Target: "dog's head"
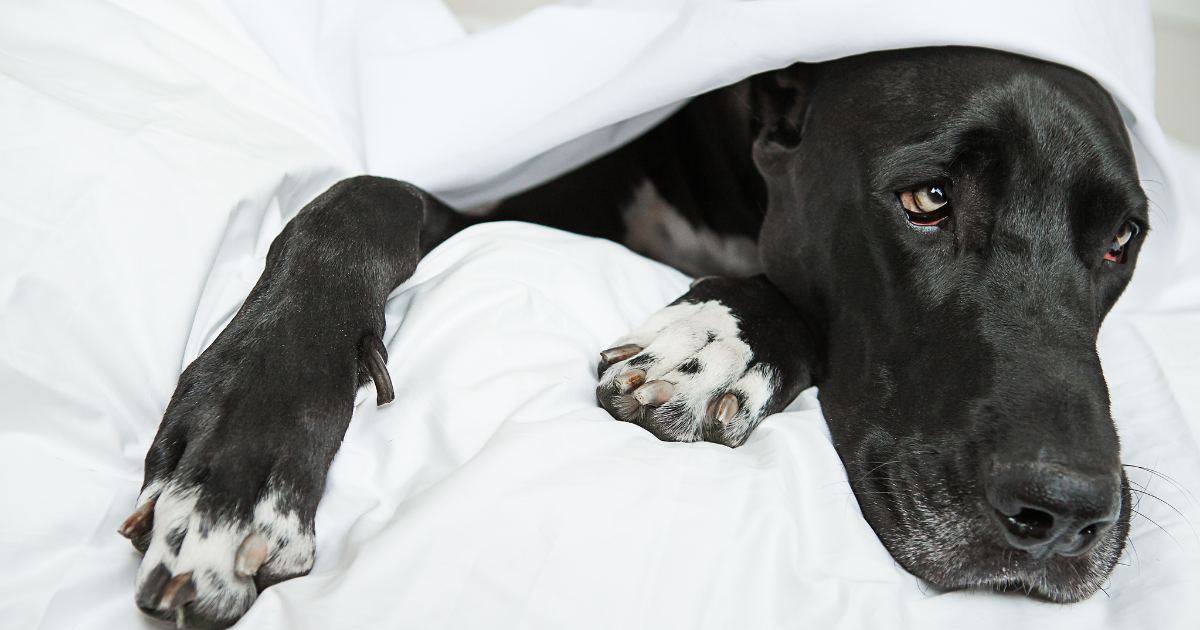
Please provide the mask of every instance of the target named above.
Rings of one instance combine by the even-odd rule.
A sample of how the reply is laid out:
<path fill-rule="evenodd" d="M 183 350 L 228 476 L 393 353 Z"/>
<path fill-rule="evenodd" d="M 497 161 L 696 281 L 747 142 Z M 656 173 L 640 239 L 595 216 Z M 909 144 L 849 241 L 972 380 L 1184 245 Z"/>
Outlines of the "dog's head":
<path fill-rule="evenodd" d="M 1060 603 L 1085 599 L 1102 586 L 1124 547 L 1131 504 L 1096 344 L 1100 324 L 1129 281 L 1147 228 L 1147 200 L 1139 184 L 1133 152 L 1115 102 L 1093 79 L 1063 66 L 984 49 L 940 48 L 873 53 L 814 66 L 798 66 L 758 79 L 761 129 L 754 158 L 768 185 L 769 209 L 760 239 L 765 273 L 804 313 L 821 337 L 820 398 L 835 442 L 864 515 L 894 557 L 909 571 L 939 587 L 1017 589 Z"/>

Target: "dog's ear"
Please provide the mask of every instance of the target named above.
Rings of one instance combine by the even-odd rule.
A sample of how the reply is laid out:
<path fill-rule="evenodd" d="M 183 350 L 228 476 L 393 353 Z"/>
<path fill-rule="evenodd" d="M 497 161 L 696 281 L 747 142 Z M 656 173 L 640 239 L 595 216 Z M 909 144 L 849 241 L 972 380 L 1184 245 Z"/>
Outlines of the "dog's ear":
<path fill-rule="evenodd" d="M 761 167 L 776 160 L 770 159 L 777 154 L 789 152 L 801 143 L 804 116 L 808 105 L 814 73 L 814 64 L 796 63 L 789 67 L 755 76 L 751 81 L 751 96 L 756 127 L 754 151 L 755 160 Z"/>

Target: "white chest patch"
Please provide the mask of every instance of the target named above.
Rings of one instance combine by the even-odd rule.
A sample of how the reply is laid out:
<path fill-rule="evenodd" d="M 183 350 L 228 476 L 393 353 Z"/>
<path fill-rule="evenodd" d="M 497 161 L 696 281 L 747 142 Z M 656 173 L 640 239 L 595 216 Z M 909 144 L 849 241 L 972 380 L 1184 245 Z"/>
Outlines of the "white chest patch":
<path fill-rule="evenodd" d="M 633 201 L 621 211 L 627 232 L 624 244 L 633 251 L 672 266 L 694 277 L 709 275 L 748 277 L 760 273 L 757 244 L 749 237 L 742 235 L 721 235 L 706 227 L 693 225 L 660 195 L 653 183 L 647 180 L 636 189 Z"/>

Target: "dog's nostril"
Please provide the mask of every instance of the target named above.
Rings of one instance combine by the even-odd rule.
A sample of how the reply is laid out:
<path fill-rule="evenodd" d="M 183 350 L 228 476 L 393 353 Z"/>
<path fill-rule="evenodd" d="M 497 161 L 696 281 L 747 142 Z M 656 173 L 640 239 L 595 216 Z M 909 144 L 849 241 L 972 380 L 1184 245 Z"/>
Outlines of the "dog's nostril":
<path fill-rule="evenodd" d="M 1039 510 L 1028 508 L 1022 508 L 1016 515 L 1006 515 L 996 510 L 1007 530 L 1018 538 L 1032 540 L 1043 540 L 1047 538 L 1054 525 L 1054 517 L 1049 513 Z"/>
<path fill-rule="evenodd" d="M 1110 529 L 1114 523 L 1107 521 L 1096 521 L 1078 530 L 1072 535 L 1068 534 L 1060 535 L 1053 544 L 1053 551 L 1060 555 L 1071 557 L 1082 555 L 1092 548 L 1102 535 Z"/>
<path fill-rule="evenodd" d="M 1091 548 L 1100 536 L 1111 528 L 1114 523 L 1107 521 L 1099 521 L 1090 524 L 1079 530 L 1074 541 L 1071 541 L 1073 548 L 1060 551 L 1063 555 L 1071 556 L 1080 554 Z"/>
<path fill-rule="evenodd" d="M 1052 555 L 1075 556 L 1085 553 L 1108 532 L 1116 521 L 1121 507 L 1120 482 L 1117 476 L 1033 460 L 1035 461 L 995 462 L 985 474 L 984 484 L 987 501 L 993 509 L 993 523 L 1010 546 L 1027 552 L 1039 559 Z"/>

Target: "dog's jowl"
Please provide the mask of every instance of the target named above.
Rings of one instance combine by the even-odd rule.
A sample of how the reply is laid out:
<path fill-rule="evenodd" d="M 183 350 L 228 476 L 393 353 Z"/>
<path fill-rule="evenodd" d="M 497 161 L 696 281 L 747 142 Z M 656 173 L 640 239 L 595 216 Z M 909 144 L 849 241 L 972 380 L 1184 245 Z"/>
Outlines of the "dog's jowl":
<path fill-rule="evenodd" d="M 829 428 L 864 516 L 895 559 L 913 574 L 943 589 L 978 588 L 1017 590 L 1057 603 L 1086 599 L 1102 586 L 1124 548 L 1131 506 L 1096 343 L 1099 325 L 1130 279 L 1149 221 L 1131 147 L 1115 103 L 1092 79 L 1072 69 L 996 51 L 952 47 L 883 52 L 779 70 L 700 97 L 659 127 L 611 154 L 468 220 L 413 186 L 372 176 L 342 181 L 308 205 L 272 243 L 264 273 L 237 315 L 208 350 L 184 371 L 146 460 L 145 483 L 135 512 L 121 529 L 146 555 L 138 577 L 137 604 L 148 614 L 195 626 L 220 627 L 236 622 L 264 587 L 306 573 L 313 565 L 313 519 L 328 468 L 351 417 L 356 388 L 373 379 L 382 404 L 407 384 L 390 382 L 382 342 L 385 298 L 435 245 L 475 221 L 521 219 L 623 242 L 697 275 L 731 275 L 706 279 L 600 354 L 597 401 L 618 420 L 636 423 L 663 440 L 716 442 L 736 448 L 761 421 L 816 383 Z M 647 233 L 655 217 L 666 217 L 675 228 Z M 646 214 L 646 191 L 654 191 L 654 214 Z"/>

